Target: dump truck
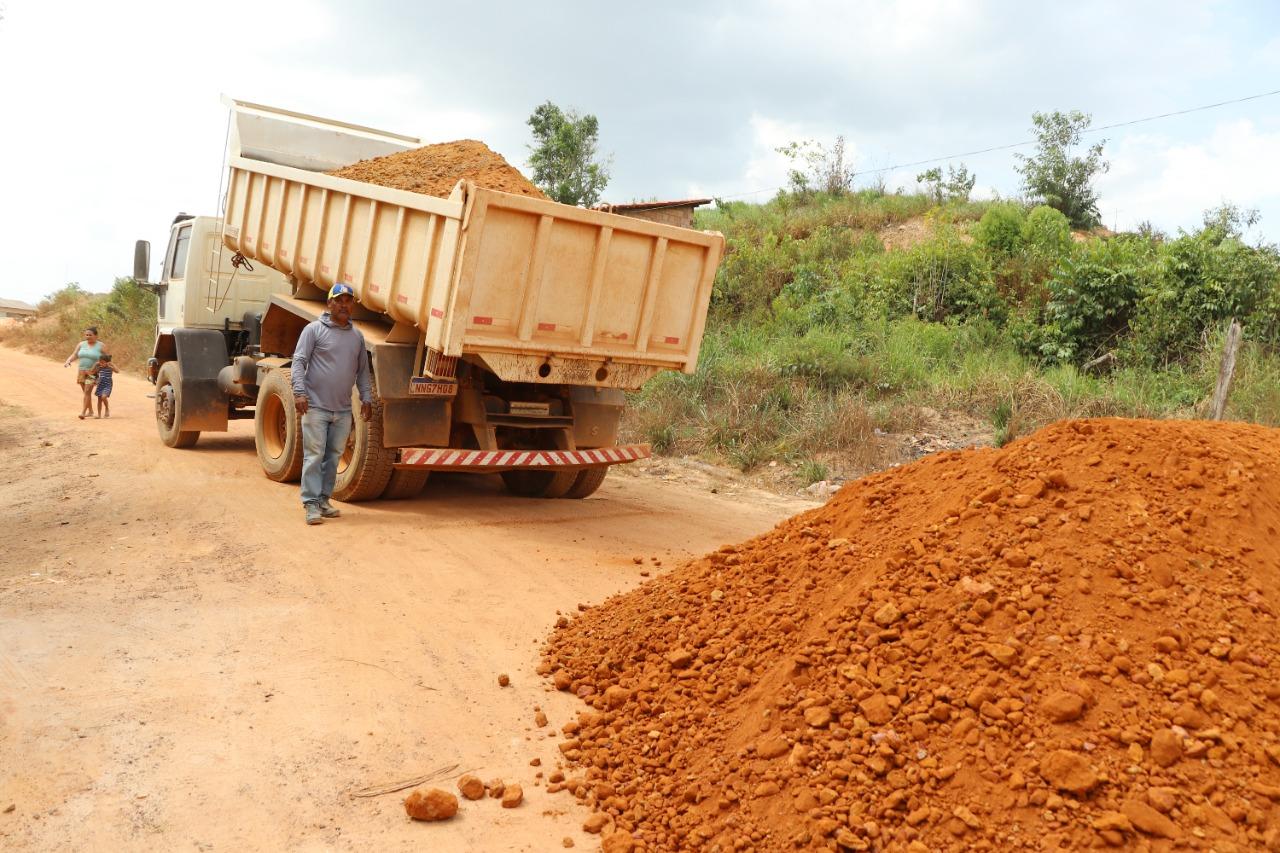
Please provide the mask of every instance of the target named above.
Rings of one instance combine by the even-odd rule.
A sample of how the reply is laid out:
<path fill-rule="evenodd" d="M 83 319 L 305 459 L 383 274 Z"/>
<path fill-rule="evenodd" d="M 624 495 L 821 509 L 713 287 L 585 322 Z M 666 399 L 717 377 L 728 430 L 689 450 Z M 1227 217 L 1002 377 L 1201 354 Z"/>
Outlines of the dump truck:
<path fill-rule="evenodd" d="M 420 147 L 418 138 L 231 99 L 221 216 L 175 217 L 158 282 L 149 283 L 150 245 L 135 244 L 135 278 L 158 295 L 157 339 L 149 365 L 159 437 L 170 448 L 192 447 L 202 432 L 226 431 L 231 420 L 253 418 L 257 455 L 266 476 L 281 483 L 299 480 L 302 462 L 301 427 L 290 384 L 291 357 L 302 329 L 324 311 L 327 290 L 337 282 L 352 286 L 358 303 L 352 319 L 366 340 L 375 396 L 371 421 L 358 418 L 340 463 L 333 498 L 347 502 L 415 496 L 433 471 L 499 474 L 509 491 L 530 497 L 584 498 L 599 488 L 610 466 L 646 458 L 649 446 L 616 444 L 627 391 L 638 389 L 660 370 L 694 371 L 723 242 L 723 235 L 665 225 L 489 189 L 461 179 L 447 199 L 328 175 L 355 162 Z"/>

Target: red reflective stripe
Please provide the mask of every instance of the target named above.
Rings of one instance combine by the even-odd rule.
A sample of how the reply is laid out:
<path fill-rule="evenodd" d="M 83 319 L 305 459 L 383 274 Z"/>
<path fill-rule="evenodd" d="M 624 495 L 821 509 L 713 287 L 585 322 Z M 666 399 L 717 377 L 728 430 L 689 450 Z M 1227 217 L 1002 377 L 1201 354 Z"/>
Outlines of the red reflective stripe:
<path fill-rule="evenodd" d="M 443 318 L 444 313 L 441 309 L 437 308 L 431 308 L 430 313 L 432 317 L 437 318 Z"/>
<path fill-rule="evenodd" d="M 559 467 L 609 465 L 646 458 L 651 454 L 642 446 L 615 446 L 574 451 L 549 450 L 541 451 L 494 451 L 441 448 L 402 448 L 397 464 L 442 467 L 496 468 L 501 467 Z"/>
<path fill-rule="evenodd" d="M 493 317 L 483 316 L 473 316 L 473 324 L 478 325 L 492 325 L 493 321 Z"/>

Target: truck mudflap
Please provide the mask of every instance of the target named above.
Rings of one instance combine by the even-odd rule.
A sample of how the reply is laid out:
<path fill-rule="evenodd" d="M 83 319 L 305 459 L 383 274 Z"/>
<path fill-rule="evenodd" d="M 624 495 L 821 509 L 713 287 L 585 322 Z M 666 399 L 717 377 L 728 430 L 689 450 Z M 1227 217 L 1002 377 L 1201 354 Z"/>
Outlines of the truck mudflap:
<path fill-rule="evenodd" d="M 463 450 L 444 448 L 403 448 L 394 467 L 400 469 L 488 473 L 516 470 L 571 470 L 591 468 L 634 462 L 651 456 L 651 446 L 646 444 L 569 451 L 549 450 Z"/>
<path fill-rule="evenodd" d="M 179 368 L 181 406 L 176 415 L 179 429 L 183 431 L 226 431 L 228 427 L 228 396 L 218 385 L 218 374 L 229 362 L 226 339 L 222 332 L 217 330 L 177 328 L 173 330 L 176 360 Z"/>

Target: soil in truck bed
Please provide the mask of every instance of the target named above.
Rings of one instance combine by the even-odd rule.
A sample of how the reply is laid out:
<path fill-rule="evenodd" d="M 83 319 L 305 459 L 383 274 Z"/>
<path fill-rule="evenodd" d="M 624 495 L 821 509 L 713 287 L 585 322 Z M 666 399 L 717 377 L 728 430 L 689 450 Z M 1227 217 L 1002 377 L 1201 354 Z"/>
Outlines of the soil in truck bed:
<path fill-rule="evenodd" d="M 501 156 L 477 140 L 459 140 L 430 145 L 356 163 L 327 173 L 334 176 L 441 197 L 448 197 L 459 180 L 468 179 L 485 188 L 544 199 L 545 195 Z"/>

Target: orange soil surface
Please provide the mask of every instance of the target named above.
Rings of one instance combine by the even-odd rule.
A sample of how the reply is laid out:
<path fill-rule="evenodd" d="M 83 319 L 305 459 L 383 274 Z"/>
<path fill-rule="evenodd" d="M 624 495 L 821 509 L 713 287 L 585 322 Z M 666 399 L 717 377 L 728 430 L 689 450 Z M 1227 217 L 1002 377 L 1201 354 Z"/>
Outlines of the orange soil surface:
<path fill-rule="evenodd" d="M 544 199 L 544 194 L 498 154 L 477 140 L 460 140 L 430 145 L 360 162 L 327 173 L 334 176 L 441 197 L 448 197 L 459 180 L 471 180 L 481 187 Z"/>
<path fill-rule="evenodd" d="M 1276 607 L 1280 600 L 1280 432 L 1245 424 L 1110 420 L 1062 422 L 1000 449 L 941 453 L 848 485 L 828 503 L 742 545 L 726 547 L 584 612 L 552 635 L 541 671 L 590 705 L 564 728 L 564 772 L 549 778 L 604 815 L 605 834 L 618 849 L 1040 850 L 1098 848 L 1280 850 L 1280 723 Z"/>

